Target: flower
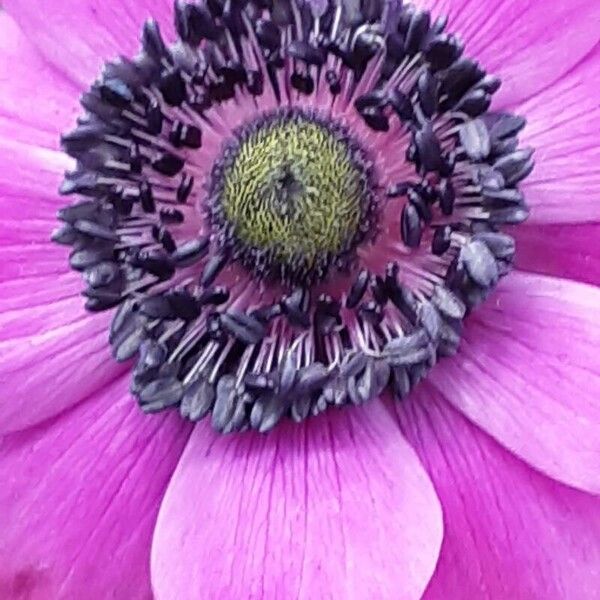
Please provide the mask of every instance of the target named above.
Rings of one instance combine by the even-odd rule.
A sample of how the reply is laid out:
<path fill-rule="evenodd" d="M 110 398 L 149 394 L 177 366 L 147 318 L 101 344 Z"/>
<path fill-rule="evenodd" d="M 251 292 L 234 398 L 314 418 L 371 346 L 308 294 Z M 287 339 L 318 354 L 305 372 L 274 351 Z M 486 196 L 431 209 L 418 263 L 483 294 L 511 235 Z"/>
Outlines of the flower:
<path fill-rule="evenodd" d="M 228 3 L 215 21 L 221 3 L 209 2 L 207 12 L 176 3 L 177 33 L 190 43 L 176 46 L 177 69 L 152 24 L 144 28 L 145 57 L 137 64 L 159 104 L 139 97 L 130 62 L 112 64 L 103 80 L 88 91 L 103 62 L 115 55 L 133 56 L 144 19 L 151 14 L 172 39 L 170 3 L 62 1 L 43 12 L 33 0 L 8 1 L 0 14 L 2 79 L 0 207 L 5 261 L 0 272 L 2 476 L 0 589 L 3 597 L 137 598 L 262 597 L 590 597 L 599 586 L 599 376 L 595 352 L 600 336 L 595 310 L 599 304 L 595 201 L 600 183 L 595 125 L 600 109 L 593 87 L 600 67 L 595 3 L 433 3 L 432 14 L 449 13 L 448 31 L 460 32 L 467 53 L 504 81 L 494 97 L 494 118 L 484 114 L 497 81 L 475 75 L 476 93 L 464 104 L 463 74 L 438 98 L 449 112 L 462 102 L 464 124 L 445 132 L 428 125 L 429 71 L 413 72 L 409 61 L 395 75 L 415 79 L 420 116 L 406 115 L 409 106 L 400 97 L 369 95 L 369 65 L 340 48 L 328 48 L 362 77 L 347 120 L 329 119 L 306 64 L 323 60 L 313 46 L 287 44 L 298 57 L 292 85 L 286 84 L 275 58 L 270 73 L 293 101 L 291 110 L 279 111 L 271 78 L 261 79 L 261 52 L 246 52 L 244 62 L 256 67 L 243 74 L 223 56 L 212 57 L 210 99 L 218 105 L 199 129 L 182 119 L 179 106 L 195 84 L 186 76 L 194 34 L 209 37 L 253 27 L 269 46 L 270 25 Z M 273 364 L 242 349 L 263 341 L 266 317 L 252 312 L 259 288 L 302 327 L 307 291 L 323 290 L 321 315 L 339 324 L 331 304 L 360 292 L 367 279 L 355 265 L 385 267 L 393 222 L 402 256 L 397 282 L 404 317 L 381 349 L 366 324 L 355 347 L 369 347 L 365 365 L 345 372 L 358 404 L 382 392 L 379 348 L 393 368 L 404 368 L 407 353 L 454 354 L 439 335 L 453 307 L 478 305 L 505 269 L 511 242 L 484 226 L 492 217 L 520 222 L 525 210 L 516 185 L 531 169 L 530 155 L 511 147 L 513 136 L 491 136 L 495 124 L 508 123 L 511 134 L 523 125 L 512 113 L 527 116 L 521 147 L 536 147 L 536 170 L 521 186 L 532 210 L 528 223 L 509 231 L 517 238 L 517 267 L 467 319 L 459 352 L 439 362 L 401 402 L 385 397 L 309 419 L 294 399 L 290 412 L 300 424 L 275 414 L 269 400 L 252 420 L 253 402 L 226 403 L 249 364 Z M 221 268 L 219 292 L 237 311 L 217 318 L 205 357 L 184 339 L 159 310 L 189 310 L 191 261 L 201 258 L 205 292 Z M 513 166 L 504 174 L 511 198 L 469 193 L 453 207 L 462 224 L 442 220 L 445 192 L 463 167 L 490 155 L 489 142 L 506 142 Z M 58 209 L 67 225 L 54 238 L 76 244 L 70 263 L 85 269 L 90 310 L 107 308 L 135 285 L 143 324 L 115 343 L 122 326 L 110 311 L 87 316 L 82 308 L 80 279 L 65 266 L 65 250 L 47 241 Z M 210 420 L 219 431 L 255 426 L 270 433 L 215 434 L 208 423 L 189 424 L 169 404 L 179 401 L 208 363 L 220 377 Z M 368 54 L 385 42 L 388 57 L 395 53 L 392 37 L 377 29 L 379 2 L 348 3 L 327 27 L 354 27 L 355 47 Z M 282 328 L 273 355 L 301 366 L 314 349 Z M 423 14 L 386 3 L 385 9 L 404 19 L 406 45 L 434 28 Z M 63 192 L 102 193 L 102 207 L 67 208 L 56 192 L 66 170 Z M 132 387 L 146 415 L 130 399 L 130 366 L 112 361 L 106 339 L 112 322 L 113 353 L 126 359 L 142 348 Z M 286 29 L 303 27 L 304 12 L 284 1 L 271 17 Z M 58 133 L 71 130 L 80 111 L 75 97 L 87 92 L 82 101 L 89 114 L 62 143 L 79 161 L 78 167 L 58 149 Z M 314 211 L 325 210 L 311 191 L 316 180 L 327 199 L 326 236 L 309 221 Z M 345 97 L 350 81 L 333 68 L 325 95 Z M 226 100 L 234 91 L 247 116 L 232 128 Z M 120 114 L 132 108 L 145 137 L 121 127 Z M 441 58 L 460 50 L 456 39 L 441 32 Z M 197 211 L 200 173 L 207 175 L 208 198 Z M 420 123 L 393 145 L 401 122 Z M 330 364 L 324 374 L 298 369 L 303 377 L 330 380 Z M 369 280 L 375 305 L 364 310 L 377 313 L 377 279 Z M 208 241 L 196 231 L 207 221 L 213 234 Z M 115 295 L 93 293 L 98 279 Z M 280 303 L 271 290 L 293 288 Z M 423 340 L 413 348 L 397 348 L 405 339 Z M 196 403 L 179 410 L 193 421 Z M 167 360 L 177 373 L 155 372 Z M 452 264 L 461 277 L 441 278 Z M 224 34 L 232 54 L 238 36 Z M 476 169 L 485 188 L 490 171 Z M 99 237 L 112 244 L 109 261 Z M 325 18 L 326 2 L 311 9 Z M 194 361 L 177 365 L 176 352 Z M 315 169 L 315 147 L 325 176 Z M 160 327 L 152 343 L 145 332 Z M 258 160 L 243 162 L 247 150 Z"/>

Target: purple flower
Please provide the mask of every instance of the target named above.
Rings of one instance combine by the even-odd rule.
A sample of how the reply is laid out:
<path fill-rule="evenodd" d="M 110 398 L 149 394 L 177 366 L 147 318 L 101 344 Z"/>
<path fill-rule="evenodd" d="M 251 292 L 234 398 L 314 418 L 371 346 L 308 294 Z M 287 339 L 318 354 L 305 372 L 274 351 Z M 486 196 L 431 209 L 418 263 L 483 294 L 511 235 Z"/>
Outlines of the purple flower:
<path fill-rule="evenodd" d="M 600 493 L 599 244 L 600 146 L 597 141 L 600 9 L 597 2 L 432 1 L 417 9 L 371 0 L 331 3 L 257 2 L 176 3 L 176 28 L 170 0 L 66 0 L 41 4 L 34 0 L 5 0 L 0 17 L 0 242 L 3 252 L 0 274 L 0 597 L 5 598 L 379 598 L 591 598 L 600 588 Z M 70 254 L 49 239 L 58 213 L 63 225 L 53 239 L 73 246 Z M 56 191 L 76 196 L 72 205 Z"/>

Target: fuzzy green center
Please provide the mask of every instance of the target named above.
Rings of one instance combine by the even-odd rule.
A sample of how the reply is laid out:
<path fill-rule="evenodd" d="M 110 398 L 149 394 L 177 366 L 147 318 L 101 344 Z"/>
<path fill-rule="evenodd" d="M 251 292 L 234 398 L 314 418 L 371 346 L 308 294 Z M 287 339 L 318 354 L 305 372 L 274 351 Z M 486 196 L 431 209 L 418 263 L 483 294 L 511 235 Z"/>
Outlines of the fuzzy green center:
<path fill-rule="evenodd" d="M 336 255 L 352 247 L 361 219 L 365 181 L 364 173 L 351 158 L 348 147 L 342 139 L 324 125 L 296 114 L 293 118 L 275 119 L 252 130 L 242 141 L 224 173 L 221 203 L 225 218 L 234 228 L 237 239 L 251 247 L 270 252 L 275 260 L 283 263 L 299 259 L 310 268 L 322 254 Z"/>

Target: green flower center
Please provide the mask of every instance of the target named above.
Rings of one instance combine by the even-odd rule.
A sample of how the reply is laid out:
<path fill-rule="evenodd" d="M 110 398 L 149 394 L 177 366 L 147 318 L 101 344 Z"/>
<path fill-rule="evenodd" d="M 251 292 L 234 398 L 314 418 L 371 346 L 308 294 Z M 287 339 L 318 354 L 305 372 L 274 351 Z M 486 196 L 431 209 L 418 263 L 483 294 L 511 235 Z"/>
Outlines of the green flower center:
<path fill-rule="evenodd" d="M 319 120 L 312 115 L 295 110 L 274 114 L 242 131 L 234 148 L 225 153 L 218 203 L 222 217 L 240 246 L 253 249 L 255 256 L 262 254 L 268 257 L 267 261 L 307 273 L 316 268 L 322 269 L 323 263 L 352 250 L 363 237 L 360 226 L 372 207 L 368 172 L 358 150 L 341 128 Z"/>

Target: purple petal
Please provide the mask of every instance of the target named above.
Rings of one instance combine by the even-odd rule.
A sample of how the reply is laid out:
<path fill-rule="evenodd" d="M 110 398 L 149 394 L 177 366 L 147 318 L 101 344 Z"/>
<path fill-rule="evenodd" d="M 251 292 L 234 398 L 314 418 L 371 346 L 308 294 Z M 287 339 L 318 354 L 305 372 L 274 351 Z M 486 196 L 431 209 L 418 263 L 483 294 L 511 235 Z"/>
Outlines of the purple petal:
<path fill-rule="evenodd" d="M 141 28 L 145 19 L 151 17 L 157 20 L 167 35 L 173 30 L 173 2 L 169 0 L 107 0 L 101 3 L 94 0 L 54 0 L 45 4 L 45 10 L 40 10 L 40 4 L 35 0 L 4 0 L 4 8 L 14 18 L 25 33 L 34 42 L 46 59 L 56 66 L 74 82 L 85 88 L 97 75 L 104 61 L 121 55 L 132 56 L 138 51 Z"/>
<path fill-rule="evenodd" d="M 448 14 L 450 18 L 447 30 L 459 33 L 466 44 L 467 53 L 481 62 L 486 69 L 502 78 L 503 84 L 495 100 L 498 106 L 515 103 L 536 94 L 558 80 L 572 69 L 590 50 L 598 41 L 597 24 L 600 19 L 600 5 L 592 0 L 504 0 L 500 2 L 476 0 L 420 0 L 415 3 L 430 8 L 433 14 Z"/>
<path fill-rule="evenodd" d="M 523 183 L 522 187 L 532 211 L 529 223 L 581 223 L 600 220 L 600 143 L 597 131 L 600 120 L 600 103 L 598 99 L 597 82 L 600 78 L 600 43 L 594 52 L 550 89 L 514 109 L 518 113 L 527 116 L 528 124 L 523 133 L 523 143 L 535 148 L 536 167 L 531 175 Z"/>
<path fill-rule="evenodd" d="M 246 434 L 230 437 L 217 436 L 202 424 L 196 427 L 167 492 L 159 516 L 152 550 L 152 580 L 158 600 L 197 598 L 199 589 L 205 598 L 278 597 L 320 597 L 324 593 L 333 597 L 420 598 L 435 566 L 442 535 L 441 512 L 430 483 L 415 456 L 398 431 L 397 426 L 382 405 L 374 402 L 368 408 L 336 411 L 299 425 L 285 422 L 269 435 Z"/>
<path fill-rule="evenodd" d="M 468 322 L 460 352 L 451 360 L 443 361 L 431 371 L 430 380 L 460 410 L 504 445 L 532 465 L 558 481 L 592 492 L 600 492 L 600 364 L 597 357 L 600 344 L 600 289 L 583 284 L 537 275 L 516 272 L 501 284 L 495 296 L 473 314 Z"/>
<path fill-rule="evenodd" d="M 161 498 L 189 434 L 189 429 L 174 415 L 149 418 L 140 412 L 127 391 L 128 378 L 123 378 L 96 397 L 49 423 L 4 439 L 0 454 L 0 530 L 0 598 L 150 598 L 149 554 L 151 538 Z"/>
<path fill-rule="evenodd" d="M 587 223 L 589 224 L 531 225 L 518 228 L 513 232 L 517 242 L 517 267 L 522 270 L 565 278 L 600 286 L 600 223 Z"/>
<path fill-rule="evenodd" d="M 423 600 L 489 598 L 494 599 L 509 598 L 517 600 L 572 598 L 593 598 L 600 587 L 600 499 L 558 483 L 538 473 L 516 458 L 452 408 L 431 385 L 425 384 L 404 404 L 395 404 L 403 431 L 429 472 L 444 509 L 444 540 L 437 568 Z"/>
<path fill-rule="evenodd" d="M 81 285 L 75 274 L 69 273 L 66 249 L 50 243 L 50 234 L 57 224 L 55 214 L 62 201 L 56 191 L 63 171 L 70 161 L 57 151 L 40 148 L 21 139 L 8 136 L 0 121 L 0 203 L 0 245 L 2 253 L 0 270 L 0 431 L 12 431 L 35 424 L 73 405 L 114 379 L 124 368 L 111 361 L 107 340 L 107 330 L 111 315 L 88 316 L 82 308 Z"/>
<path fill-rule="evenodd" d="M 0 108 L 0 137 L 29 144 L 57 149 L 59 142 L 58 132 L 73 126 L 78 111 L 78 89 L 46 61 L 9 15 L 0 11 L 0 81 L 2 81 L 2 102 Z"/>

